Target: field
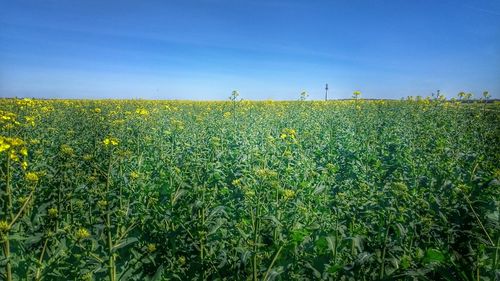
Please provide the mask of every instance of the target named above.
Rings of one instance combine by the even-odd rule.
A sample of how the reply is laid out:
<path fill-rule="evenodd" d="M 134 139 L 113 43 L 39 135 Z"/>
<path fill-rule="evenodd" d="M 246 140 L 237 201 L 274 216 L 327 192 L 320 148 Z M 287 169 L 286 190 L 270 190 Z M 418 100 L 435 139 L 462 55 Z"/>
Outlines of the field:
<path fill-rule="evenodd" d="M 500 204 L 500 104 L 477 101 L 472 103 L 427 98 L 396 101 L 368 101 L 362 100 L 330 101 L 256 102 L 235 100 L 216 102 L 119 100 L 54 100 L 0 99 L 0 204 L 0 230 L 2 249 L 0 260 L 0 280 L 373 280 L 499 280 Z"/>

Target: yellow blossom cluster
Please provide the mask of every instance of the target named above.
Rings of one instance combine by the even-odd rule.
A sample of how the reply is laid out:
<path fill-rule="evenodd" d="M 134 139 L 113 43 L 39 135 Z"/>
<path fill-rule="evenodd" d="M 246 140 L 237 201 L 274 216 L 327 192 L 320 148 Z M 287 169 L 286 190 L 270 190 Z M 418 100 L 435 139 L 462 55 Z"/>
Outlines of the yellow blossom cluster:
<path fill-rule="evenodd" d="M 0 110 L 0 124 L 3 128 L 7 129 L 11 129 L 15 127 L 20 125 L 20 122 L 17 121 L 17 115 L 11 112 L 5 111 Z"/>
<path fill-rule="evenodd" d="M 157 245 L 153 243 L 149 243 L 147 246 L 147 250 L 150 254 L 151 253 L 155 252 L 157 248 L 156 246 Z"/>
<path fill-rule="evenodd" d="M 37 182 L 39 179 L 38 175 L 34 172 L 28 172 L 25 176 L 28 181 L 33 182 Z"/>
<path fill-rule="evenodd" d="M 119 143 L 118 139 L 112 137 L 108 137 L 104 139 L 103 142 L 104 145 L 107 146 L 111 145 L 112 146 L 117 146 Z"/>
<path fill-rule="evenodd" d="M 130 178 L 136 180 L 134 179 L 138 179 L 140 176 L 138 172 L 134 171 L 133 170 L 130 174 Z"/>
<path fill-rule="evenodd" d="M 24 99 L 20 99 L 16 101 L 16 104 L 22 108 L 27 107 L 31 107 L 35 105 L 35 101 L 33 99 L 25 98 Z"/>
<path fill-rule="evenodd" d="M 290 189 L 285 189 L 283 192 L 283 194 L 284 198 L 288 200 L 289 199 L 293 199 L 291 198 L 295 197 L 295 191 L 294 191 Z"/>
<path fill-rule="evenodd" d="M 10 226 L 8 222 L 4 220 L 3 220 L 1 221 L 0 222 L 0 233 L 4 233 L 8 231 L 10 228 Z"/>
<path fill-rule="evenodd" d="M 68 156 L 70 156 L 74 155 L 74 149 L 70 146 L 66 144 L 62 144 L 64 145 L 61 145 L 60 149 L 62 153 Z"/>
<path fill-rule="evenodd" d="M 33 127 L 35 126 L 35 117 L 31 116 L 26 116 L 25 118 L 26 124 L 27 124 Z"/>
<path fill-rule="evenodd" d="M 58 216 L 58 212 L 57 208 L 53 207 L 53 208 L 48 209 L 48 215 L 52 218 L 56 218 Z"/>
<path fill-rule="evenodd" d="M 296 134 L 297 134 L 295 129 L 292 129 L 287 128 L 283 129 L 280 135 L 280 138 L 284 140 L 287 139 L 295 140 L 296 138 Z"/>
<path fill-rule="evenodd" d="M 258 178 L 265 179 L 274 178 L 278 176 L 277 172 L 266 168 L 262 168 L 264 169 L 257 169 L 255 172 L 255 173 Z"/>
<path fill-rule="evenodd" d="M 90 237 L 91 234 L 90 233 L 86 228 L 80 228 L 76 231 L 75 236 L 78 240 L 84 239 Z"/>
<path fill-rule="evenodd" d="M 23 157 L 27 157 L 28 155 L 28 151 L 25 145 L 25 143 L 22 139 L 18 138 L 5 137 L 0 135 L 0 153 L 7 151 L 9 159 L 15 162 L 20 162 L 23 169 L 27 169 L 27 162 L 21 160 L 20 156 Z"/>
<path fill-rule="evenodd" d="M 136 109 L 136 111 L 135 112 L 140 115 L 145 116 L 149 115 L 149 111 L 143 108 L 139 108 L 141 109 Z"/>

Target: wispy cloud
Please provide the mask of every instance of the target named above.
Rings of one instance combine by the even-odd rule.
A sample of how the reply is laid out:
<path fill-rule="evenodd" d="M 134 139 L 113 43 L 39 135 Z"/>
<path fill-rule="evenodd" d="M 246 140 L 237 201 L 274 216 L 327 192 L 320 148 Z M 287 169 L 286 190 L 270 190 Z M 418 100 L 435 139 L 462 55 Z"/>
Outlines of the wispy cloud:
<path fill-rule="evenodd" d="M 500 16 L 500 11 L 478 7 L 467 5 L 463 5 L 463 6 L 472 10 L 493 15 Z"/>

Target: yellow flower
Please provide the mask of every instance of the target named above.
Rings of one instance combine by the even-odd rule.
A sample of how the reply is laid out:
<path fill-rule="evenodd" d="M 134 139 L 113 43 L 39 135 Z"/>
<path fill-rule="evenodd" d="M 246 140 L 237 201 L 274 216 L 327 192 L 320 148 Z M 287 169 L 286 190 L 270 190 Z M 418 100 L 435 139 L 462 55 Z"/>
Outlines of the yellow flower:
<path fill-rule="evenodd" d="M 245 193 L 244 193 L 246 197 L 251 197 L 255 196 L 255 191 L 251 190 L 245 190 Z"/>
<path fill-rule="evenodd" d="M 133 170 L 130 174 L 130 178 L 135 179 L 139 178 L 139 173 L 138 173 L 134 171 Z"/>
<path fill-rule="evenodd" d="M 240 187 L 242 185 L 241 180 L 242 179 L 236 179 L 232 181 L 232 184 L 235 186 Z"/>
<path fill-rule="evenodd" d="M 18 156 L 14 150 L 11 150 L 9 156 L 10 159 L 14 161 L 19 161 L 19 157 Z"/>
<path fill-rule="evenodd" d="M 101 111 L 101 109 L 99 108 L 95 108 L 94 111 L 96 113 L 100 113 Z"/>
<path fill-rule="evenodd" d="M 16 103 L 21 106 L 21 108 L 24 106 L 30 107 L 34 105 L 35 103 L 32 99 L 26 98 L 25 98 L 21 100 L 17 100 Z"/>
<path fill-rule="evenodd" d="M 24 144 L 24 141 L 19 138 L 12 138 L 10 141 L 10 143 L 14 146 L 19 146 Z"/>
<path fill-rule="evenodd" d="M 57 208 L 53 207 L 53 208 L 48 209 L 48 215 L 52 218 L 53 218 L 57 217 L 58 213 L 58 212 Z"/>
<path fill-rule="evenodd" d="M 286 150 L 285 152 L 284 150 L 283 156 L 287 158 L 291 157 L 292 156 L 292 152 L 288 150 Z"/>
<path fill-rule="evenodd" d="M 99 200 L 97 203 L 98 207 L 104 209 L 108 204 L 109 203 L 105 200 Z"/>
<path fill-rule="evenodd" d="M 157 248 L 156 246 L 157 245 L 153 243 L 149 243 L 147 246 L 147 251 L 150 253 L 155 252 Z"/>
<path fill-rule="evenodd" d="M 4 143 L 3 144 L 3 140 L 0 140 L 0 152 L 2 152 L 10 148 L 11 147 L 10 144 Z"/>
<path fill-rule="evenodd" d="M 103 140 L 103 144 L 107 146 L 109 145 L 116 146 L 120 143 L 119 142 L 116 138 L 108 137 Z"/>
<path fill-rule="evenodd" d="M 25 161 L 24 160 L 21 164 L 22 169 L 25 170 L 27 169 L 28 165 L 29 164 Z"/>
<path fill-rule="evenodd" d="M 285 189 L 283 193 L 283 194 L 285 198 L 286 199 L 290 199 L 294 197 L 295 195 L 295 191 L 294 191 L 290 189 Z"/>
<path fill-rule="evenodd" d="M 81 200 L 76 200 L 75 202 L 75 206 L 78 208 L 83 208 L 84 204 L 85 203 Z"/>
<path fill-rule="evenodd" d="M 295 140 L 296 136 L 297 133 L 295 129 L 292 129 L 286 128 L 284 129 L 283 129 L 280 135 L 281 140 L 282 139 L 285 139 L 289 138 L 293 140 Z"/>
<path fill-rule="evenodd" d="M 145 116 L 149 115 L 149 111 L 145 109 L 137 109 L 136 112 L 137 114 Z"/>
<path fill-rule="evenodd" d="M 298 210 L 304 214 L 305 214 L 309 211 L 308 210 L 305 206 L 301 205 L 299 207 L 298 205 Z"/>
<path fill-rule="evenodd" d="M 262 169 L 257 169 L 255 172 L 255 173 L 259 178 L 264 179 L 274 178 L 278 176 L 277 172 L 266 168 Z"/>
<path fill-rule="evenodd" d="M 68 145 L 67 144 L 63 144 L 60 149 L 62 153 L 70 156 L 74 154 L 74 149 Z"/>
<path fill-rule="evenodd" d="M 78 240 L 84 239 L 90 237 L 90 233 L 87 229 L 83 228 L 79 228 L 76 233 L 75 235 Z"/>
<path fill-rule="evenodd" d="M 408 188 L 405 183 L 401 182 L 397 182 L 392 184 L 392 187 L 397 191 L 403 192 L 403 193 L 408 191 Z"/>
<path fill-rule="evenodd" d="M 26 121 L 29 125 L 34 126 L 35 126 L 35 121 L 34 123 L 35 118 L 33 117 L 28 117 L 30 116 L 26 117 L 25 118 Z"/>
<path fill-rule="evenodd" d="M 20 152 L 23 156 L 27 156 L 28 155 L 28 151 L 27 151 L 26 147 L 22 147 L 24 148 L 21 148 Z"/>
<path fill-rule="evenodd" d="M 226 112 L 223 114 L 224 118 L 229 118 L 231 116 L 231 112 Z"/>
<path fill-rule="evenodd" d="M 20 197 L 19 197 L 17 201 L 22 205 L 28 200 L 28 197 L 26 196 L 22 196 Z"/>
<path fill-rule="evenodd" d="M 38 175 L 36 173 L 32 172 L 28 172 L 26 175 L 26 179 L 29 181 L 33 182 L 37 182 L 39 179 Z"/>
<path fill-rule="evenodd" d="M 186 258 L 184 256 L 180 256 L 178 260 L 181 265 L 184 265 L 186 262 Z"/>
<path fill-rule="evenodd" d="M 83 275 L 81 278 L 82 281 L 91 281 L 93 280 L 93 276 L 92 272 L 88 272 L 84 274 Z"/>
<path fill-rule="evenodd" d="M 1 221 L 0 222 L 0 233 L 4 233 L 8 231 L 10 229 L 9 224 L 7 221 L 3 220 Z"/>

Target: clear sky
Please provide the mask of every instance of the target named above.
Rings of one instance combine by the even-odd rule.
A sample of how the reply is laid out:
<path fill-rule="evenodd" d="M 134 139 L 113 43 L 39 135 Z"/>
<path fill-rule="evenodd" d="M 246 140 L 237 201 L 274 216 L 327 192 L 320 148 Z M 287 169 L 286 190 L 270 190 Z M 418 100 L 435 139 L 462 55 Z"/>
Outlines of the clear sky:
<path fill-rule="evenodd" d="M 0 0 L 0 97 L 95 98 L 198 99 L 227 99 L 233 89 L 238 89 L 243 99 L 298 99 L 301 91 L 307 91 L 312 99 L 323 99 L 325 83 L 329 83 L 331 98 L 347 98 L 357 89 L 367 98 L 399 98 L 411 95 L 428 95 L 439 89 L 449 98 L 461 91 L 473 92 L 477 97 L 486 89 L 496 98 L 500 98 L 500 0 L 341 0 L 337 1 L 231 0 L 166 0 L 138 1 L 48 0 L 44 1 Z"/>

